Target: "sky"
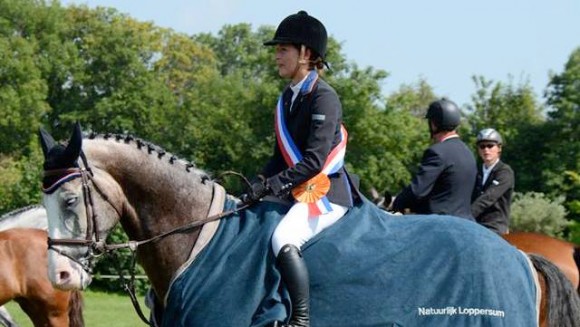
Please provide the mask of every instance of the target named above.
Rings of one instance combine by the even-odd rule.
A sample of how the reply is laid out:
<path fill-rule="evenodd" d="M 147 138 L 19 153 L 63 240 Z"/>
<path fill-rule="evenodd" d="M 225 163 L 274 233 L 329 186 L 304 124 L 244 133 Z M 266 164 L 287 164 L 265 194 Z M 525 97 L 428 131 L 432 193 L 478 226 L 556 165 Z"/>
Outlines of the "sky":
<path fill-rule="evenodd" d="M 309 0 L 280 1 L 276 0 L 61 0 L 62 5 L 85 4 L 91 7 L 112 7 L 138 20 L 151 21 L 158 25 L 191 35 L 199 33 L 216 33 L 225 25 L 248 23 L 254 28 L 264 25 L 277 26 L 286 16 L 303 10 L 322 21 L 330 35 L 342 44 L 342 52 L 348 60 L 363 68 L 369 66 L 387 71 L 389 76 L 382 85 L 383 93 L 387 95 L 399 89 L 402 84 L 414 85 L 421 79 L 427 80 L 438 96 L 446 96 L 462 106 L 469 102 L 476 88 L 471 76 L 480 75 L 497 82 L 518 84 L 529 82 L 540 100 L 549 81 L 550 73 L 560 73 L 573 50 L 580 46 L 580 0 L 487 0 L 483 1 L 465 0 Z"/>

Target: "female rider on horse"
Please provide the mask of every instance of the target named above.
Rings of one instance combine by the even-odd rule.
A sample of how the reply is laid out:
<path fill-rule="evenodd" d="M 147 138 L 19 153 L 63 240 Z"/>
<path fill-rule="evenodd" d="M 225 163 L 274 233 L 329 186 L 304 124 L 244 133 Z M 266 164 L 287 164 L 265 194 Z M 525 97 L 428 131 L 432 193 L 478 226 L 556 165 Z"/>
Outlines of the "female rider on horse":
<path fill-rule="evenodd" d="M 308 271 L 299 248 L 311 238 L 340 219 L 353 205 L 353 190 L 343 165 L 347 138 L 346 130 L 342 124 L 342 110 L 340 101 L 334 89 L 319 77 L 318 71 L 324 69 L 327 44 L 327 31 L 320 21 L 302 11 L 285 18 L 278 27 L 272 40 L 265 42 L 265 46 L 275 46 L 275 60 L 280 77 L 290 80 L 290 84 L 284 89 L 277 103 L 275 125 L 277 144 L 270 160 L 252 184 L 250 196 L 254 201 L 269 193 L 279 197 L 288 197 L 291 190 L 294 204 L 276 228 L 272 238 L 272 246 L 282 278 L 288 289 L 293 308 L 291 318 L 287 326 L 296 327 L 309 326 L 309 282 Z"/>

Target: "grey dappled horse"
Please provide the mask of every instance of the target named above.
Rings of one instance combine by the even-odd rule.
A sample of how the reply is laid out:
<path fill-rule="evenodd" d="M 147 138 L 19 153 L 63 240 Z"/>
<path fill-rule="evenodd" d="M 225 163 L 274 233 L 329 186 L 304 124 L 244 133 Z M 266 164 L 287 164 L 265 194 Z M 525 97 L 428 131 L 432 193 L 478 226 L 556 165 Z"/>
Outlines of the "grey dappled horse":
<path fill-rule="evenodd" d="M 84 140 L 78 124 L 67 146 L 59 144 L 45 131 L 41 129 L 41 143 L 45 157 L 43 186 L 45 191 L 44 204 L 48 214 L 50 235 L 53 251 L 49 251 L 49 261 L 60 260 L 56 254 L 56 250 L 66 252 L 68 263 L 53 263 L 49 275 L 55 286 L 67 289 L 85 289 L 90 282 L 89 268 L 94 255 L 105 248 L 104 239 L 119 220 L 130 239 L 143 241 L 153 238 L 166 231 L 206 218 L 212 201 L 214 182 L 209 179 L 206 173 L 166 152 L 161 148 L 130 136 L 114 135 L 92 135 Z M 179 233 L 137 247 L 138 262 L 142 265 L 152 284 L 158 299 L 164 299 L 173 277 L 188 258 L 202 228 L 195 228 L 186 233 Z M 563 275 L 557 271 L 542 270 L 546 263 L 532 258 L 540 274 L 541 296 L 540 326 L 575 326 L 580 308 L 577 296 Z M 78 275 L 63 276 L 59 269 L 66 266 L 81 268 L 72 270 Z"/>

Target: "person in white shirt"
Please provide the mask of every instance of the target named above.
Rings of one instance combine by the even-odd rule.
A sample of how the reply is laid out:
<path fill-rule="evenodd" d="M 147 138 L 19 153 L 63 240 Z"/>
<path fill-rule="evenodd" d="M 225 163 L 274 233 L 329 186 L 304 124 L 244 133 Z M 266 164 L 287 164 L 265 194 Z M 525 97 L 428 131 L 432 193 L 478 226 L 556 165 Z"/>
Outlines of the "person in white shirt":
<path fill-rule="evenodd" d="M 479 169 L 472 199 L 472 213 L 478 223 L 501 235 L 509 233 L 510 214 L 511 200 L 514 189 L 514 173 L 510 166 L 500 160 L 503 144 L 503 140 L 500 134 L 494 128 L 485 128 L 478 133 L 476 142 L 477 146 L 477 150 L 482 161 L 482 165 Z"/>

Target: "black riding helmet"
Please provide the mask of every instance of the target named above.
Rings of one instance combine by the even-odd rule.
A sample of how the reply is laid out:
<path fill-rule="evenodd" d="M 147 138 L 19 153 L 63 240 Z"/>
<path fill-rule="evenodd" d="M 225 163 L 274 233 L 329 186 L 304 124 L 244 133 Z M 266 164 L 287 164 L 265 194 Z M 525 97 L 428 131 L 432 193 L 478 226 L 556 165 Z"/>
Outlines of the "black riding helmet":
<path fill-rule="evenodd" d="M 267 46 L 282 44 L 293 44 L 304 45 L 309 48 L 317 54 L 324 60 L 326 54 L 327 42 L 327 32 L 324 26 L 320 21 L 313 17 L 308 15 L 307 11 L 299 11 L 298 13 L 286 17 L 279 25 L 272 40 L 262 43 Z"/>
<path fill-rule="evenodd" d="M 445 98 L 432 102 L 429 106 L 425 118 L 433 122 L 439 131 L 451 131 L 455 130 L 460 123 L 461 118 L 461 114 L 459 109 L 455 103 Z"/>

